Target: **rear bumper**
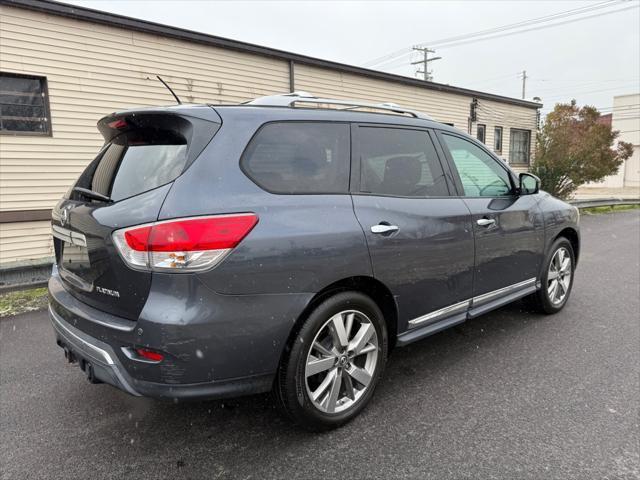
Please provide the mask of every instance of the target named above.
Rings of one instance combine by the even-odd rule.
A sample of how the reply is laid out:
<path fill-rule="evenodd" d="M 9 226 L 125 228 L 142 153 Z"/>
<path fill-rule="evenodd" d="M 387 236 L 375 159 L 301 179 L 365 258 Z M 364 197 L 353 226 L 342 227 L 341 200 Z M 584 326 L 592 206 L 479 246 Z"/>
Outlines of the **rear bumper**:
<path fill-rule="evenodd" d="M 66 322 L 49 305 L 49 314 L 56 336 L 56 343 L 65 350 L 65 356 L 69 362 L 78 362 L 84 371 L 92 370 L 92 377 L 101 382 L 107 383 L 136 396 L 141 396 L 131 385 L 131 381 L 122 374 L 123 368 L 118 363 L 114 352 L 108 345 L 83 333 Z"/>
<path fill-rule="evenodd" d="M 121 363 L 112 347 L 105 343 L 82 332 L 65 321 L 49 306 L 49 312 L 58 345 L 64 349 L 69 361 L 77 362 L 92 383 L 106 383 L 135 396 L 144 396 L 158 398 L 184 400 L 229 398 L 263 392 L 270 390 L 274 375 L 262 375 L 230 380 L 192 384 L 164 384 L 144 381 L 131 377 Z"/>
<path fill-rule="evenodd" d="M 79 301 L 66 290 L 55 270 L 49 281 L 49 312 L 58 343 L 80 366 L 91 381 L 107 383 L 133 395 L 173 399 L 215 399 L 265 392 L 271 388 L 281 353 L 295 319 L 308 300 L 308 295 L 259 295 L 233 296 L 219 295 L 186 276 L 160 276 L 155 289 L 151 290 L 145 308 L 137 321 L 128 320 L 94 308 Z M 159 363 L 142 362 L 131 358 L 125 350 L 143 347 L 163 352 L 165 359 Z M 183 301 L 178 292 L 190 292 L 189 301 Z M 170 287 L 163 285 L 162 281 L 172 281 Z"/>

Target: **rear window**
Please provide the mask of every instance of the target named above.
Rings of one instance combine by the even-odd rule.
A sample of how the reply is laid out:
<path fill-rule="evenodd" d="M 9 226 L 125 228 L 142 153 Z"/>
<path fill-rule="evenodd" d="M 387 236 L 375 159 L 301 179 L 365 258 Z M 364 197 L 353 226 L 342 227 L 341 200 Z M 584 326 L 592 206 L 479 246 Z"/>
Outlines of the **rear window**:
<path fill-rule="evenodd" d="M 116 201 L 131 197 L 163 185 L 172 181 L 180 175 L 184 169 L 187 161 L 187 144 L 185 140 L 170 134 L 164 136 L 155 131 L 153 135 L 143 132 L 131 132 L 114 138 L 104 150 L 95 168 L 91 182 L 91 190 L 107 196 Z"/>
<path fill-rule="evenodd" d="M 313 194 L 330 193 L 347 193 L 349 182 L 350 138 L 350 129 L 349 124 L 313 122 L 282 122 L 267 124 L 261 128 L 251 141 L 241 161 L 241 165 L 246 174 L 256 183 L 267 191 L 286 194 L 297 193 Z"/>

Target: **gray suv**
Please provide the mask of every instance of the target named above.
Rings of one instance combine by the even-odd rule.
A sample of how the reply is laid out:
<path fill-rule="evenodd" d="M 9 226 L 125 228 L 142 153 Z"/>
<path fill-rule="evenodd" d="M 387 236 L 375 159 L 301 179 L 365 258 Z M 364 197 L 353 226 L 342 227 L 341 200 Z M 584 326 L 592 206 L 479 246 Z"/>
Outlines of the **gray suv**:
<path fill-rule="evenodd" d="M 367 405 L 381 376 L 390 351 L 524 297 L 545 314 L 558 312 L 568 302 L 580 246 L 577 209 L 539 190 L 538 178 L 525 174 L 516 175 L 482 144 L 460 131 L 393 104 L 371 104 L 316 98 L 304 92 L 260 98 L 239 106 L 204 105 L 151 108 L 114 113 L 97 123 L 105 145 L 54 209 L 52 223 L 56 261 L 49 285 L 51 318 L 58 343 L 69 362 L 77 362 L 92 383 L 107 383 L 133 395 L 180 400 L 230 397 L 272 390 L 283 412 L 312 431 L 333 428 L 350 420 Z"/>

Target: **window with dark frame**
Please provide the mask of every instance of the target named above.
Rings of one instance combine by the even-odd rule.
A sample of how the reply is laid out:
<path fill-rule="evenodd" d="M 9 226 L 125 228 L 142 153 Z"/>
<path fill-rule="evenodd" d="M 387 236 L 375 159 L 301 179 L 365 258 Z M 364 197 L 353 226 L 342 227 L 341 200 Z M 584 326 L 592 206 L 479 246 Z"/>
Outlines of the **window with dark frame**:
<path fill-rule="evenodd" d="M 376 195 L 388 195 L 404 197 L 441 197 L 449 195 L 445 174 L 432 140 L 426 131 L 398 128 L 360 127 L 358 134 L 361 163 L 361 192 Z"/>
<path fill-rule="evenodd" d="M 0 133 L 4 134 L 25 135 L 51 135 L 51 130 L 47 86 L 45 77 L 0 72 Z"/>
<path fill-rule="evenodd" d="M 478 124 L 477 129 L 477 139 L 483 143 L 485 143 L 486 137 L 486 125 L 482 124 Z"/>
<path fill-rule="evenodd" d="M 501 155 L 502 151 L 503 131 L 503 127 L 497 125 L 494 129 L 494 152 Z"/>
<path fill-rule="evenodd" d="M 269 123 L 263 126 L 250 142 L 241 160 L 241 165 L 246 174 L 261 187 L 273 193 L 296 194 L 311 194 L 348 193 L 350 164 L 350 125 L 345 123 L 317 122 L 285 122 Z"/>
<path fill-rule="evenodd" d="M 529 165 L 530 159 L 530 140 L 531 134 L 530 130 L 514 129 L 510 129 L 510 142 L 509 163 L 515 165 Z"/>

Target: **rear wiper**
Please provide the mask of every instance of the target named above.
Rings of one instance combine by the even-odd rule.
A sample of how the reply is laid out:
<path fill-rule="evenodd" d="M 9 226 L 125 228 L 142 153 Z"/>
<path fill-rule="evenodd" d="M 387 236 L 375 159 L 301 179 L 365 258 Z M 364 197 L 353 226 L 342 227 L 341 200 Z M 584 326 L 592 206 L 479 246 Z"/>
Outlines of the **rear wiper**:
<path fill-rule="evenodd" d="M 84 188 L 80 187 L 73 187 L 73 191 L 77 192 L 86 197 L 92 199 L 102 201 L 107 203 L 111 203 L 112 201 L 110 197 L 104 195 L 89 189 Z"/>

